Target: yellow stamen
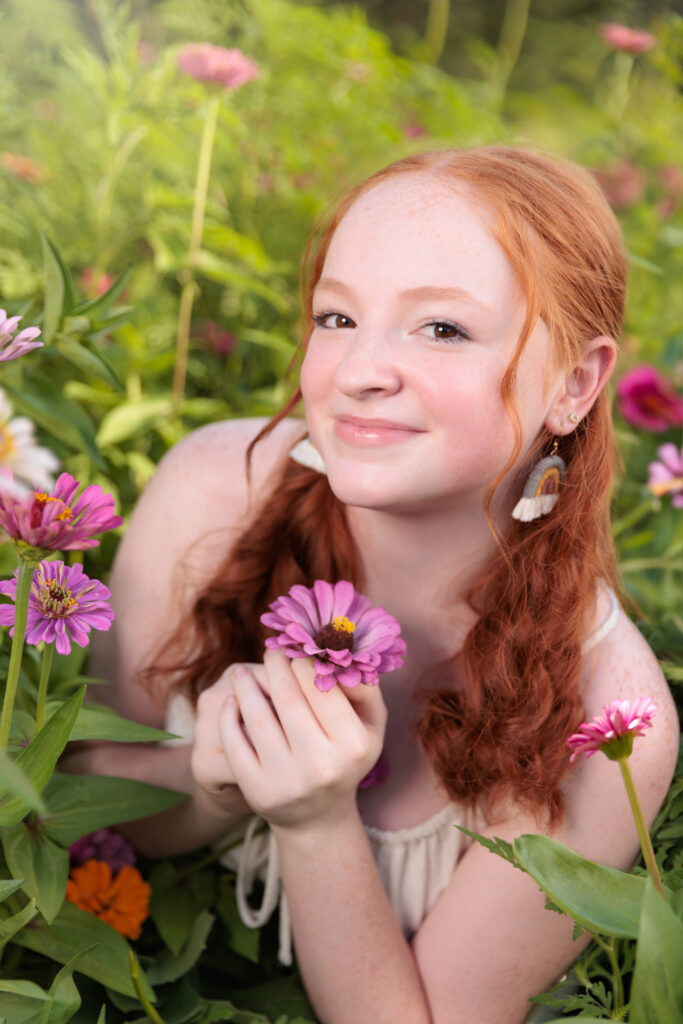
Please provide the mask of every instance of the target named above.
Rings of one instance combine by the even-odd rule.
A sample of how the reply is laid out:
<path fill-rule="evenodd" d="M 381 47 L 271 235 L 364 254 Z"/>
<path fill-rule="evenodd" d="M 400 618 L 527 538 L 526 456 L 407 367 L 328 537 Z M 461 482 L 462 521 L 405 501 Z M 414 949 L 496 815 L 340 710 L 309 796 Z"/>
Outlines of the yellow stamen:
<path fill-rule="evenodd" d="M 666 494 L 683 488 L 683 476 L 665 481 L 652 483 L 648 485 L 650 490 L 655 496 L 660 497 Z"/>
<path fill-rule="evenodd" d="M 343 616 L 337 616 L 331 623 L 334 629 L 340 632 L 344 632 L 353 633 L 356 628 L 356 624 L 352 622 Z"/>

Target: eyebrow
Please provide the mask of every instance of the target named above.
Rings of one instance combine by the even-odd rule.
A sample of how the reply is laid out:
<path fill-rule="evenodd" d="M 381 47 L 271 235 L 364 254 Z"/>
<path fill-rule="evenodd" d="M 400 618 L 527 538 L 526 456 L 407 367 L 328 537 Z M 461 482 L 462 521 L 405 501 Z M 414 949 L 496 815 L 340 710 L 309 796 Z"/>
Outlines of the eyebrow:
<path fill-rule="evenodd" d="M 399 297 L 404 298 L 421 300 L 458 299 L 465 299 L 477 305 L 488 312 L 490 312 L 489 308 L 471 293 L 459 287 L 440 287 L 427 285 L 404 290 Z M 319 279 L 314 291 L 320 288 L 337 291 L 349 297 L 353 294 L 351 289 L 342 282 L 333 278 L 327 277 Z"/>

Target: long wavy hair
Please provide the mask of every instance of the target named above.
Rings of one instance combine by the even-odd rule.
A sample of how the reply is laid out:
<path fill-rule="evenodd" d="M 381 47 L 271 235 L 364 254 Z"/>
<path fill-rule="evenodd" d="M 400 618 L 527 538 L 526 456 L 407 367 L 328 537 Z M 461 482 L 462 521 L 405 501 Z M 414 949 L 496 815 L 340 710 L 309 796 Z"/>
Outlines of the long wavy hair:
<path fill-rule="evenodd" d="M 568 470 L 554 512 L 530 523 L 513 521 L 468 597 L 478 616 L 460 651 L 453 654 L 464 682 L 460 687 L 439 688 L 434 682 L 449 663 L 428 670 L 418 692 L 423 704 L 418 730 L 420 741 L 450 797 L 468 807 L 484 807 L 490 815 L 500 801 L 512 800 L 553 822 L 562 814 L 561 780 L 568 767 L 566 739 L 583 717 L 584 707 L 580 690 L 581 646 L 594 613 L 598 579 L 619 587 L 609 520 L 610 490 L 616 462 L 609 399 L 603 391 L 576 431 L 557 440 Z M 404 175 L 425 175 L 472 190 L 494 215 L 496 236 L 526 296 L 526 315 L 513 357 L 501 381 L 502 398 L 514 428 L 515 440 L 509 459 L 485 496 L 484 511 L 493 530 L 492 503 L 521 452 L 522 434 L 515 398 L 517 369 L 521 355 L 539 316 L 548 328 L 558 364 L 568 370 L 580 361 L 586 342 L 602 334 L 618 340 L 624 312 L 627 265 L 620 229 L 593 176 L 576 165 L 514 147 L 490 146 L 474 149 L 425 152 L 394 162 L 348 192 L 315 229 L 305 250 L 302 278 L 304 324 L 311 325 L 311 298 L 337 225 L 355 200 L 378 183 Z M 349 530 L 343 504 L 333 494 L 326 477 L 286 459 L 272 491 L 196 601 L 191 612 L 145 671 L 149 681 L 172 672 L 176 684 L 194 699 L 233 661 L 261 661 L 266 631 L 258 619 L 269 603 L 297 582 L 310 586 L 316 578 L 350 580 L 363 589 L 362 559 Z M 302 396 L 297 388 L 288 403 L 259 434 L 248 451 L 294 409 Z M 547 454 L 552 438 L 545 432 L 536 440 L 535 455 Z M 307 325 L 302 342 L 304 350 L 311 332 Z"/>

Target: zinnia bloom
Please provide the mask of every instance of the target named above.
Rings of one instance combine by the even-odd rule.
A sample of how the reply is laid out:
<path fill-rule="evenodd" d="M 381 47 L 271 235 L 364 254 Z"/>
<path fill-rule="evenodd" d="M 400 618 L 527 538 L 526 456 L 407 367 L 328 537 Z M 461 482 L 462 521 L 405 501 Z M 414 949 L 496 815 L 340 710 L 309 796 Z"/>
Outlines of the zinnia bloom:
<path fill-rule="evenodd" d="M 123 524 L 122 518 L 113 514 L 114 500 L 112 496 L 104 493 L 99 485 L 89 485 L 78 499 L 73 501 L 80 483 L 67 473 L 62 473 L 57 480 L 53 493 L 39 492 L 23 498 L 16 498 L 8 494 L 0 494 L 0 528 L 11 538 L 35 549 L 50 550 L 78 550 L 98 546 L 93 536 Z"/>
<path fill-rule="evenodd" d="M 596 751 L 601 751 L 612 760 L 630 756 L 634 737 L 643 735 L 646 729 L 650 727 L 657 704 L 647 698 L 640 698 L 634 701 L 616 700 L 604 706 L 602 714 L 595 717 L 589 722 L 581 724 L 578 732 L 569 737 L 567 743 L 573 752 L 570 758 L 571 763 L 583 753 L 590 758 Z"/>
<path fill-rule="evenodd" d="M 30 591 L 27 617 L 26 642 L 35 645 L 41 642 L 56 643 L 57 654 L 70 654 L 72 640 L 82 647 L 88 646 L 90 628 L 107 631 L 113 622 L 114 612 L 107 602 L 110 596 L 108 588 L 98 581 L 89 579 L 84 573 L 80 564 L 69 567 L 60 561 L 42 561 L 34 573 Z M 14 627 L 15 611 L 14 605 L 0 605 L 0 625 Z M 16 600 L 17 570 L 13 579 L 0 582 L 0 592 Z"/>
<path fill-rule="evenodd" d="M 149 914 L 150 887 L 137 869 L 129 865 L 123 866 L 114 877 L 110 865 L 103 861 L 92 859 L 72 869 L 66 889 L 66 898 L 80 908 L 93 914 L 127 938 L 136 939 L 140 936 L 142 924 Z"/>
<path fill-rule="evenodd" d="M 361 780 L 358 785 L 359 789 L 371 788 L 371 787 L 384 785 L 390 770 L 388 763 L 381 755 L 375 764 L 365 776 Z"/>
<path fill-rule="evenodd" d="M 221 85 L 234 91 L 259 75 L 259 67 L 237 48 L 228 49 L 205 42 L 185 45 L 179 52 L 178 63 L 182 70 L 198 80 Z"/>
<path fill-rule="evenodd" d="M 102 828 L 78 840 L 69 847 L 69 855 L 72 866 L 83 864 L 86 860 L 94 859 L 108 863 L 113 873 L 117 872 L 126 865 L 134 866 L 136 862 L 136 854 L 134 849 L 125 837 L 116 831 L 106 828 Z"/>
<path fill-rule="evenodd" d="M 657 40 L 652 34 L 642 29 L 634 29 L 619 23 L 602 23 L 601 30 L 602 36 L 606 43 L 614 49 L 628 52 L 634 55 L 638 55 L 648 51 L 656 45 Z"/>
<path fill-rule="evenodd" d="M 400 636 L 400 627 L 396 619 L 381 608 L 371 608 L 369 600 L 356 592 L 351 582 L 340 581 L 333 585 L 318 579 L 311 590 L 301 585 L 293 585 L 288 596 L 280 597 L 270 605 L 271 611 L 261 616 L 261 622 L 278 631 L 278 636 L 266 638 L 266 647 L 281 650 L 290 658 L 312 657 L 315 670 L 315 686 L 322 691 L 330 690 L 337 682 L 353 688 L 359 684 L 376 685 L 380 674 L 401 667 L 406 648 Z"/>
<path fill-rule="evenodd" d="M 0 492 L 8 492 L 17 496 L 25 495 L 35 488 L 46 490 L 54 485 L 54 480 L 50 474 L 59 467 L 59 459 L 48 449 L 35 444 L 34 425 L 29 419 L 22 417 L 12 418 L 12 407 L 0 388 Z"/>
<path fill-rule="evenodd" d="M 619 381 L 616 391 L 618 405 L 622 416 L 631 425 L 649 430 L 655 433 L 666 431 L 671 427 L 680 425 L 683 421 L 683 400 L 675 391 L 668 379 L 659 373 L 655 367 L 644 365 L 628 371 Z"/>
<path fill-rule="evenodd" d="M 32 327 L 24 329 L 13 339 L 13 334 L 23 317 L 19 316 L 8 318 L 5 310 L 0 308 L 0 361 L 9 361 L 17 358 L 32 350 L 43 346 L 43 342 L 34 341 L 41 333 L 40 328 Z"/>
<path fill-rule="evenodd" d="M 649 466 L 649 474 L 648 487 L 655 496 L 660 497 L 668 493 L 672 496 L 672 505 L 678 508 L 683 508 L 683 447 L 679 450 L 674 443 L 668 443 L 659 447 L 657 451 L 659 461 L 653 461 Z"/>

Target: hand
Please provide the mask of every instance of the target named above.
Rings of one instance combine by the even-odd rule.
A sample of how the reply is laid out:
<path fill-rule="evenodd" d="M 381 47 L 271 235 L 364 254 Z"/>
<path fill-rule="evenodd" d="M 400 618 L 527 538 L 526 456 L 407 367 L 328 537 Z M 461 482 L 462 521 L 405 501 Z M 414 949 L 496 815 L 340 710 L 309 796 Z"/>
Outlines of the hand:
<path fill-rule="evenodd" d="M 357 785 L 374 764 L 381 753 L 387 712 L 378 687 L 335 688 L 323 694 L 314 686 L 314 669 L 308 659 L 289 660 L 282 652 L 267 651 L 264 660 L 265 677 L 259 677 L 255 666 L 235 665 L 230 678 L 235 693 L 226 694 L 219 725 L 223 748 L 234 779 L 251 807 L 272 825 L 293 828 L 337 816 L 343 807 L 354 807 Z"/>

